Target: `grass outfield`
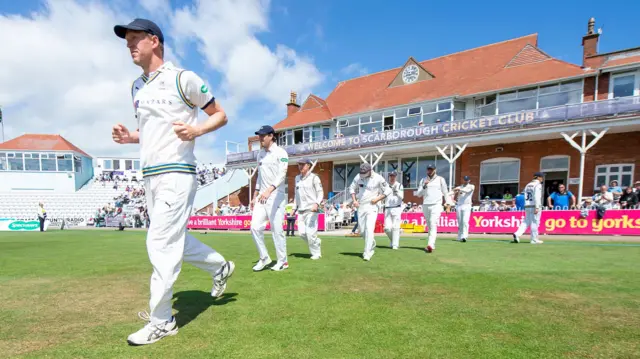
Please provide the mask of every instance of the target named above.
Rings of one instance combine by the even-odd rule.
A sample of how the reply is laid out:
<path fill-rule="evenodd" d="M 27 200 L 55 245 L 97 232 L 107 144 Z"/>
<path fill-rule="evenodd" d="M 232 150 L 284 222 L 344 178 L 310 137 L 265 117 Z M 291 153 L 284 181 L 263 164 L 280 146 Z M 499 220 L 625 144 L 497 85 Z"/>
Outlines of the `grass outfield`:
<path fill-rule="evenodd" d="M 135 314 L 147 308 L 150 269 L 142 231 L 59 231 L 40 233 L 0 233 L 0 346 L 0 357 L 55 358 L 491 358 L 640 358 L 640 245 L 546 241 L 545 245 L 509 244 L 505 241 L 476 240 L 465 244 L 440 239 L 436 253 L 423 253 L 424 241 L 403 238 L 399 252 L 382 247 L 390 243 L 381 237 L 371 263 L 360 259 L 363 240 L 323 236 L 323 258 L 319 261 L 309 261 L 305 244 L 299 238 L 289 239 L 290 269 L 284 272 L 251 272 L 257 253 L 250 236 L 218 233 L 196 236 L 236 262 L 236 271 L 223 298 L 214 301 L 209 295 L 211 280 L 204 272 L 185 264 L 174 289 L 174 308 L 180 328 L 178 335 L 144 347 L 129 347 L 125 337 L 145 325 Z M 275 259 L 272 242 L 269 251 Z"/>

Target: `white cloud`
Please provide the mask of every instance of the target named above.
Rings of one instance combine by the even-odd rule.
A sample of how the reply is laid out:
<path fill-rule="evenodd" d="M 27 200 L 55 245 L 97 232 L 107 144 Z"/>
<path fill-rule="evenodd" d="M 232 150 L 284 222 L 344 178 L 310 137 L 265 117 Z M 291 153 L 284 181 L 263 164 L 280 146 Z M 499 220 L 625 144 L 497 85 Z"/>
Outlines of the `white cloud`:
<path fill-rule="evenodd" d="M 345 67 L 340 70 L 340 73 L 347 76 L 363 76 L 369 73 L 368 69 L 359 63 L 352 63 Z"/>
<path fill-rule="evenodd" d="M 284 116 L 284 105 L 289 97 L 289 91 L 294 90 L 300 93 L 307 93 L 323 81 L 323 76 L 310 59 L 298 54 L 292 49 L 284 45 L 277 45 L 274 50 L 259 41 L 255 34 L 268 30 L 269 1 L 263 0 L 201 0 L 196 5 L 178 10 L 173 20 L 173 32 L 176 42 L 187 40 L 197 41 L 199 51 L 206 59 L 205 65 L 222 74 L 222 82 L 218 91 L 222 93 L 220 102 L 232 116 L 238 112 L 239 108 L 249 101 L 264 100 L 281 109 Z M 248 121 L 255 125 L 262 120 Z"/>
<path fill-rule="evenodd" d="M 170 13 L 171 9 L 169 2 L 169 0 L 139 0 L 140 4 L 145 10 L 151 14 L 156 15 L 166 15 Z"/>

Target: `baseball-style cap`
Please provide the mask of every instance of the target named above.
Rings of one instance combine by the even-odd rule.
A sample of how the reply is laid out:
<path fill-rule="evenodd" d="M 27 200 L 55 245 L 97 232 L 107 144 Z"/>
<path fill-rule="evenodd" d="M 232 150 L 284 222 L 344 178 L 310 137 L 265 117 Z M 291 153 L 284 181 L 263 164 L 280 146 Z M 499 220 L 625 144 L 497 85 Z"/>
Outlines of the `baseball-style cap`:
<path fill-rule="evenodd" d="M 298 162 L 298 164 L 312 164 L 312 162 L 309 158 L 305 157 L 301 159 Z"/>
<path fill-rule="evenodd" d="M 468 176 L 464 176 L 463 179 L 465 181 L 469 181 L 470 179 L 470 177 Z"/>
<path fill-rule="evenodd" d="M 389 176 L 397 176 L 397 172 L 395 171 L 391 171 L 393 172 L 389 173 Z"/>
<path fill-rule="evenodd" d="M 164 43 L 164 37 L 162 32 L 160 28 L 155 23 L 151 21 L 146 19 L 137 18 L 127 25 L 117 25 L 114 27 L 114 31 L 117 36 L 124 39 L 126 34 L 127 30 L 142 31 L 146 32 L 159 38 L 160 43 Z"/>
<path fill-rule="evenodd" d="M 372 168 L 370 164 L 368 163 L 362 163 L 360 167 L 360 174 L 365 174 L 371 171 Z"/>
<path fill-rule="evenodd" d="M 542 172 L 536 172 L 535 174 L 534 172 L 534 177 L 543 177 L 546 175 Z"/>
<path fill-rule="evenodd" d="M 264 135 L 268 134 L 275 133 L 275 131 L 271 126 L 267 125 L 262 125 L 259 130 L 254 133 L 257 135 Z"/>
<path fill-rule="evenodd" d="M 427 167 L 427 169 L 435 169 L 435 165 L 431 164 L 430 163 Z"/>

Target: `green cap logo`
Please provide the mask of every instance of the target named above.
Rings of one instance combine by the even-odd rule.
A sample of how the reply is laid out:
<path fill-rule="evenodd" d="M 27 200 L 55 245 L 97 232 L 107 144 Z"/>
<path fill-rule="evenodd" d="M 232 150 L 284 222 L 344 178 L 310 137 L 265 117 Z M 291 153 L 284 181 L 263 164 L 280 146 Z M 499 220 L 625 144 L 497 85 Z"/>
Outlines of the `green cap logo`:
<path fill-rule="evenodd" d="M 202 85 L 200 91 L 203 93 L 207 93 L 208 91 L 208 89 L 206 85 Z"/>

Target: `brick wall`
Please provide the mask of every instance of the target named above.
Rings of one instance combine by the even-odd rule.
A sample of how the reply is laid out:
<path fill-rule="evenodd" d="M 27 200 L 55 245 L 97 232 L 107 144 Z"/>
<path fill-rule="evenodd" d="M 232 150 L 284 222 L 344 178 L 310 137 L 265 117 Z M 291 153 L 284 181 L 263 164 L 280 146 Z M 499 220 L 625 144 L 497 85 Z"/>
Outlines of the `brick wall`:
<path fill-rule="evenodd" d="M 609 73 L 605 73 L 600 76 L 598 82 L 598 100 L 604 100 L 608 99 L 609 85 L 610 75 Z"/>
<path fill-rule="evenodd" d="M 580 160 L 579 152 L 563 139 L 552 140 L 517 143 L 501 145 L 504 150 L 496 153 L 496 145 L 479 147 L 470 147 L 462 154 L 457 163 L 457 168 L 455 184 L 462 183 L 462 178 L 465 174 L 470 176 L 472 183 L 479 185 L 480 166 L 482 161 L 500 157 L 520 158 L 520 178 L 519 189 L 523 188 L 531 178 L 533 173 L 540 170 L 540 162 L 543 157 L 555 155 L 570 155 L 570 163 L 569 178 L 579 178 Z M 635 164 L 633 181 L 640 180 L 640 132 L 630 132 L 632 133 L 607 134 L 593 147 L 586 154 L 585 163 L 583 195 L 592 195 L 595 178 L 595 169 L 596 165 L 626 163 Z M 578 191 L 578 185 L 570 185 L 569 189 L 576 195 Z M 587 137 L 587 143 L 593 138 Z M 477 200 L 477 195 L 473 200 Z"/>
<path fill-rule="evenodd" d="M 332 186 L 333 162 L 329 161 L 327 162 L 318 162 L 315 167 L 313 171 L 320 179 L 323 187 L 324 193 L 324 198 L 328 198 L 328 193 L 332 191 Z M 288 190 L 288 195 L 290 199 L 295 197 L 295 177 L 299 174 L 298 165 L 293 165 L 289 167 L 287 172 Z"/>

